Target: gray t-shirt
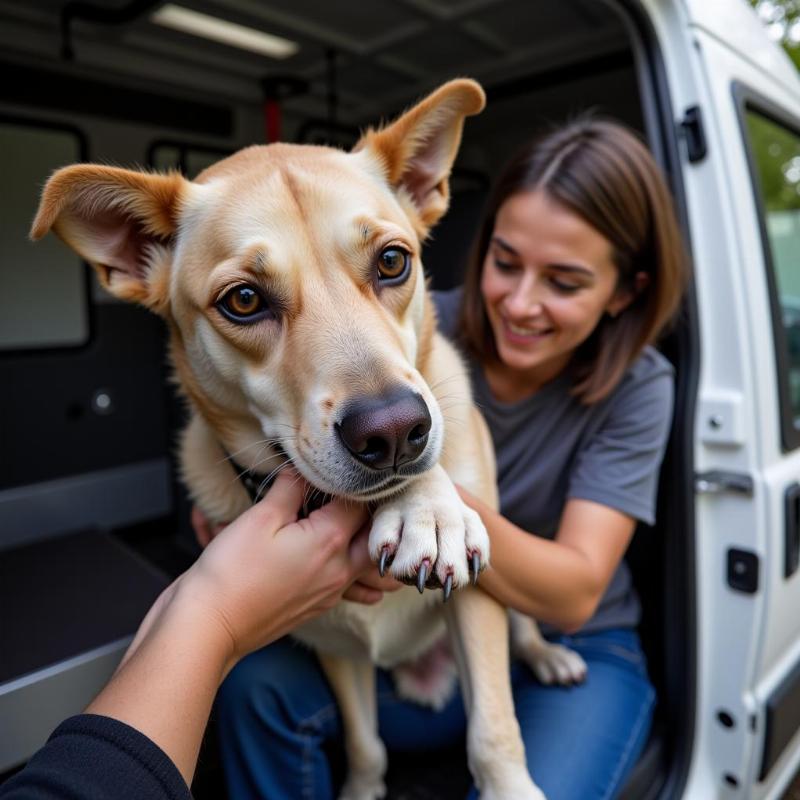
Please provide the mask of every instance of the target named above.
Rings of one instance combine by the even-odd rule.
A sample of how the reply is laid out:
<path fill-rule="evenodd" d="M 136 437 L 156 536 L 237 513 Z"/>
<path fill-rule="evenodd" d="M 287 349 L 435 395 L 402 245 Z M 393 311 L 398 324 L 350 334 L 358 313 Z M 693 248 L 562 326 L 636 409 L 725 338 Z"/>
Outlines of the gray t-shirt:
<path fill-rule="evenodd" d="M 469 362 L 475 401 L 488 423 L 496 451 L 501 512 L 506 518 L 525 530 L 550 539 L 555 535 L 566 500 L 579 498 L 601 503 L 648 524 L 654 523 L 658 475 L 671 422 L 674 388 L 673 366 L 656 350 L 648 347 L 629 369 L 615 390 L 605 399 L 588 407 L 569 394 L 569 375 L 564 373 L 528 398 L 511 404 L 494 399 L 479 364 Z M 614 575 L 596 613 L 581 630 L 586 632 L 618 627 L 636 627 L 640 617 L 640 607 L 627 566 L 623 560 Z M 461 292 L 457 290 L 433 293 L 441 332 L 453 341 Z"/>

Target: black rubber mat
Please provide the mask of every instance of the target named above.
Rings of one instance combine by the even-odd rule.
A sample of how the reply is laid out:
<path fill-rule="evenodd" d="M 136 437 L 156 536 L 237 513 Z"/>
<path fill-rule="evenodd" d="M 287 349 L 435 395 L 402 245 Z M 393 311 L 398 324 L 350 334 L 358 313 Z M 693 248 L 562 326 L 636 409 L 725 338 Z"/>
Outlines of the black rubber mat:
<path fill-rule="evenodd" d="M 92 531 L 78 533 L 0 552 L 0 683 L 10 680 L 134 633 L 151 604 L 168 582 L 165 576 L 117 541 L 104 534 Z"/>

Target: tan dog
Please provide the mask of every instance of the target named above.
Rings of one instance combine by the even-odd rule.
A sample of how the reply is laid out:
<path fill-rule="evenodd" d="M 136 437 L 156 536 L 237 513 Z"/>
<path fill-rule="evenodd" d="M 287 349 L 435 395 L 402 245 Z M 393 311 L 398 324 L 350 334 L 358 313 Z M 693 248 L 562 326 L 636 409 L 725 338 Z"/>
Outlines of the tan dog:
<path fill-rule="evenodd" d="M 446 84 L 385 129 L 368 132 L 351 154 L 324 147 L 278 144 L 248 148 L 206 170 L 192 183 L 176 174 L 156 175 L 94 165 L 77 165 L 60 170 L 48 181 L 31 234 L 36 239 L 52 229 L 97 269 L 103 285 L 120 298 L 144 304 L 168 320 L 174 368 L 194 411 L 182 445 L 182 468 L 193 499 L 212 520 L 227 521 L 241 513 L 251 501 L 226 460 L 227 453 L 255 474 L 266 476 L 289 459 L 310 483 L 323 492 L 377 504 L 369 545 L 373 558 L 397 577 L 420 586 L 388 594 L 374 607 L 345 602 L 294 633 L 315 649 L 342 709 L 349 771 L 342 798 L 368 800 L 383 796 L 386 752 L 377 734 L 373 663 L 390 669 L 432 650 L 448 629 L 469 714 L 468 751 L 470 768 L 484 800 L 539 800 L 542 796 L 529 777 L 510 692 L 506 613 L 479 589 L 457 592 L 446 606 L 438 592 L 421 592 L 423 585 L 462 588 L 488 563 L 490 541 L 478 516 L 461 502 L 454 481 L 495 506 L 497 501 L 490 440 L 484 424 L 472 406 L 466 374 L 452 347 L 435 332 L 435 316 L 422 271 L 419 245 L 449 204 L 448 177 L 460 140 L 464 117 L 481 111 L 485 97 L 476 82 L 459 80 Z M 567 670 L 567 681 L 580 669 L 529 631 L 528 653 L 545 654 L 544 670 Z M 444 703 L 453 683 L 442 679 L 433 694 L 422 695 L 408 674 L 400 674 L 399 691 L 435 706 Z"/>

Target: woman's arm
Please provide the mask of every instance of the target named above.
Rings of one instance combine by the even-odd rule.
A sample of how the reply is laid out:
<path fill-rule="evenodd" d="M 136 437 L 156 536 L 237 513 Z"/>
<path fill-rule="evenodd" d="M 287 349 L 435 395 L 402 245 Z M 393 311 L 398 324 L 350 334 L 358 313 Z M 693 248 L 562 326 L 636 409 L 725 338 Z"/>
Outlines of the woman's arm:
<path fill-rule="evenodd" d="M 503 604 L 569 632 L 579 629 L 593 614 L 630 542 L 636 523 L 631 517 L 602 504 L 580 499 L 567 500 L 556 537 L 552 541 L 533 535 L 517 526 L 461 488 L 462 498 L 481 515 L 491 538 L 491 566 L 481 576 L 479 585 Z"/>
<path fill-rule="evenodd" d="M 491 567 L 481 579 L 481 585 L 503 603 L 569 632 L 579 629 L 593 616 L 628 546 L 638 519 L 653 524 L 659 472 L 670 428 L 674 391 L 673 368 L 660 354 L 648 349 L 616 390 L 597 420 L 599 424 L 570 457 L 568 473 L 565 477 L 566 495 L 554 541 L 532 535 L 463 493 L 464 499 L 480 513 L 491 537 Z M 533 502 L 538 487 L 532 482 L 528 489 Z M 547 460 L 546 451 L 538 455 Z M 538 505 L 532 502 L 529 511 Z"/>
<path fill-rule="evenodd" d="M 300 623 L 334 606 L 350 582 L 370 565 L 364 530 L 359 531 L 367 517 L 362 507 L 335 501 L 297 522 L 306 485 L 297 475 L 283 472 L 265 498 L 236 520 L 209 544 L 197 562 L 164 592 L 147 616 L 115 675 L 86 711 L 115 718 L 139 730 L 159 746 L 177 766 L 188 785 L 191 780 L 210 709 L 219 684 L 239 658 L 288 632 Z"/>

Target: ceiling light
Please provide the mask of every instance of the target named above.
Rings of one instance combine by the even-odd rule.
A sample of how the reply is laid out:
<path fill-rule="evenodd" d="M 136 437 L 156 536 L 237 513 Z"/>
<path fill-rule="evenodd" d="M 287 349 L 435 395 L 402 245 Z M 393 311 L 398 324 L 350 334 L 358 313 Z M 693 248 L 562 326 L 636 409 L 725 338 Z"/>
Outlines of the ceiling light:
<path fill-rule="evenodd" d="M 157 24 L 187 33 L 220 42 L 224 44 L 280 59 L 290 57 L 300 49 L 297 43 L 283 38 L 191 10 L 172 4 L 165 4 L 150 16 L 151 21 Z"/>

